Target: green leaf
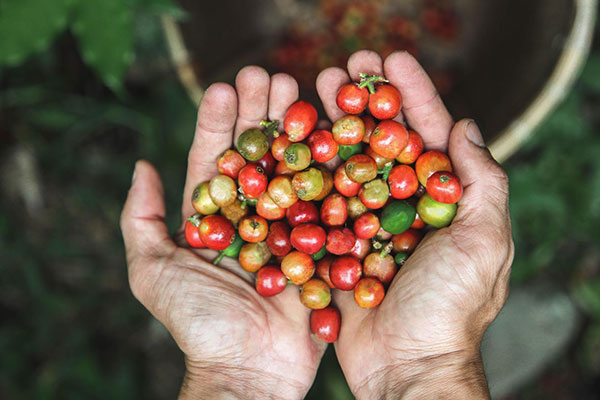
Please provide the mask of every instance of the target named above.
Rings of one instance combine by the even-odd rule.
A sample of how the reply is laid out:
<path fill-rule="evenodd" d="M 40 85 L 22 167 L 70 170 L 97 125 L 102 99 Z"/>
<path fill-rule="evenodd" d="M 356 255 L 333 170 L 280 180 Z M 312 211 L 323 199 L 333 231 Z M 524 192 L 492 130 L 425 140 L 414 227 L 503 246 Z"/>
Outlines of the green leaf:
<path fill-rule="evenodd" d="M 117 92 L 121 90 L 123 77 L 126 71 L 133 61 L 134 57 L 133 46 L 133 13 L 131 0 L 108 0 L 96 1 L 80 0 L 75 8 L 73 30 L 79 41 L 83 59 L 101 78 L 107 86 Z"/>
<path fill-rule="evenodd" d="M 53 38 L 65 28 L 68 18 L 69 11 L 72 0 L 1 0 L 0 5 L 0 66 L 15 66 L 21 63 L 31 54 L 45 50 L 50 44 Z"/>
<path fill-rule="evenodd" d="M 600 279 L 597 279 L 593 281 L 584 282 L 575 289 L 575 297 L 578 302 L 583 309 L 588 313 L 592 315 L 597 319 L 600 320 Z"/>

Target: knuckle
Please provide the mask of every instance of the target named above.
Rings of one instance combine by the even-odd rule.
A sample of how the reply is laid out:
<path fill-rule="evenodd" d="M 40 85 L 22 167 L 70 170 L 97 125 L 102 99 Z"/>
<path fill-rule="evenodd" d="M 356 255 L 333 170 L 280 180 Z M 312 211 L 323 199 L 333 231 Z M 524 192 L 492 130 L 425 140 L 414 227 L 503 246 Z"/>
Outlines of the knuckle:
<path fill-rule="evenodd" d="M 489 168 L 490 177 L 496 189 L 503 194 L 508 195 L 509 183 L 509 179 L 507 174 L 505 170 L 494 160 L 490 160 L 491 164 Z"/>

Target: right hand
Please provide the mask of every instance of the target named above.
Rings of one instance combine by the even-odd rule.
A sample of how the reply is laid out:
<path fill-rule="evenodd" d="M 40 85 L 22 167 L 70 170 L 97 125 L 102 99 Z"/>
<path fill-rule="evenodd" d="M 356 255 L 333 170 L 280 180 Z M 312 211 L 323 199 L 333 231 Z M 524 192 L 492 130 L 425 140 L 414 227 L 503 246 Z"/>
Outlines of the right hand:
<path fill-rule="evenodd" d="M 311 386 L 326 345 L 311 338 L 309 323 L 310 311 L 298 301 L 298 289 L 290 285 L 276 297 L 266 298 L 259 295 L 254 288 L 254 276 L 241 268 L 235 259 L 224 259 L 218 267 L 209 262 L 217 256 L 216 251 L 189 249 L 182 234 L 183 224 L 174 241 L 170 236 L 164 222 L 165 208 L 162 184 L 157 172 L 149 162 L 139 161 L 136 166 L 134 178 L 122 213 L 121 224 L 126 248 L 130 285 L 135 296 L 169 331 L 185 355 L 187 372 L 181 394 L 181 398 L 303 398 Z M 192 192 L 196 186 L 217 174 L 216 160 L 244 130 L 257 126 L 262 119 L 282 120 L 287 108 L 298 98 L 298 86 L 293 78 L 284 74 L 270 75 L 260 67 L 246 67 L 237 74 L 236 89 L 220 82 L 208 88 L 199 107 L 196 131 L 188 159 L 188 167 L 181 214 L 185 218 L 195 213 L 191 204 Z"/>

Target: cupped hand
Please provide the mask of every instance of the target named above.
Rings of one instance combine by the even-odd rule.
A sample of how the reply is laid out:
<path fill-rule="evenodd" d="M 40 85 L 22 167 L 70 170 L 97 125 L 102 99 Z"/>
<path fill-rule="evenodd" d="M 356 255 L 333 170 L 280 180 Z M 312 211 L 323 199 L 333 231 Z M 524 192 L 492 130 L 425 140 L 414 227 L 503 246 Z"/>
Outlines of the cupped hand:
<path fill-rule="evenodd" d="M 241 398 L 302 398 L 311 386 L 325 346 L 310 337 L 309 310 L 299 302 L 297 288 L 290 285 L 280 294 L 271 298 L 260 297 L 254 288 L 254 277 L 242 269 L 236 261 L 225 258 L 218 267 L 211 263 L 217 253 L 209 250 L 194 250 L 186 247 L 181 228 L 172 240 L 164 222 L 165 208 L 161 179 L 152 165 L 144 161 L 137 163 L 131 188 L 121 216 L 121 225 L 125 242 L 131 289 L 140 302 L 167 328 L 185 355 L 187 372 L 181 394 L 182 398 L 221 398 L 229 396 Z M 237 75 L 235 88 L 223 83 L 214 84 L 208 88 L 199 107 L 196 131 L 189 154 L 186 182 L 183 197 L 182 218 L 195 214 L 190 201 L 195 186 L 217 174 L 216 160 L 245 129 L 258 126 L 262 119 L 282 120 L 287 108 L 298 98 L 298 86 L 293 78 L 284 74 L 269 75 L 261 68 L 252 66 L 242 69 Z"/>
<path fill-rule="evenodd" d="M 343 314 L 341 332 L 335 347 L 339 361 L 351 390 L 359 398 L 484 398 L 489 395 L 482 369 L 479 347 L 484 331 L 501 309 L 508 295 L 508 281 L 514 252 L 508 210 L 508 183 L 506 175 L 487 150 L 476 124 L 472 120 L 453 121 L 427 75 L 414 58 L 405 52 L 392 53 L 384 62 L 374 51 L 359 51 L 350 57 L 346 71 L 338 68 L 325 69 L 317 80 L 317 89 L 330 119 L 335 120 L 344 114 L 336 107 L 336 94 L 339 87 L 351 80 L 357 81 L 360 72 L 383 75 L 401 91 L 404 104 L 398 121 L 406 123 L 423 137 L 426 150 L 439 150 L 449 153 L 455 171 L 464 184 L 464 194 L 459 203 L 458 212 L 451 226 L 427 234 L 392 282 L 381 305 L 371 310 L 360 309 L 355 303 L 352 292 L 335 291 L 334 300 Z"/>

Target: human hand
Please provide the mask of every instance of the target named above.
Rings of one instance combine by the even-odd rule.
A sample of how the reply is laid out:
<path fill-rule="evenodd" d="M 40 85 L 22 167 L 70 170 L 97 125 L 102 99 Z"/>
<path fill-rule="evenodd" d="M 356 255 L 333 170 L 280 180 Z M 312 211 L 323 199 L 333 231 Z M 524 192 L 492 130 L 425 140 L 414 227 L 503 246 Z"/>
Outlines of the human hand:
<path fill-rule="evenodd" d="M 264 298 L 255 291 L 253 275 L 243 270 L 235 260 L 225 258 L 218 267 L 209 262 L 216 257 L 216 252 L 209 250 L 195 250 L 187 247 L 180 228 L 173 241 L 164 222 L 165 208 L 162 184 L 158 172 L 148 162 L 140 161 L 136 165 L 133 182 L 120 220 L 125 242 L 131 289 L 136 297 L 169 331 L 186 357 L 186 374 L 180 398 L 195 398 L 303 398 L 311 386 L 319 363 L 326 346 L 311 339 L 309 325 L 309 310 L 298 301 L 298 289 L 291 285 L 274 298 Z M 216 160 L 245 129 L 258 126 L 262 119 L 282 120 L 287 108 L 298 98 L 298 86 L 293 78 L 282 73 L 271 77 L 262 68 L 250 66 L 241 70 L 236 77 L 236 89 L 224 83 L 216 83 L 208 88 L 199 107 L 196 131 L 189 154 L 187 175 L 183 198 L 182 214 L 184 218 L 196 213 L 191 204 L 192 192 L 196 186 L 217 174 Z"/>
<path fill-rule="evenodd" d="M 501 309 L 508 295 L 508 283 L 514 251 L 508 208 L 508 181 L 505 173 L 486 149 L 476 124 L 468 119 L 455 124 L 425 72 L 413 57 L 404 52 L 393 53 L 384 62 L 375 52 L 359 51 L 350 57 L 346 71 L 335 67 L 324 70 L 317 79 L 317 89 L 329 118 L 334 121 L 344 114 L 336 106 L 337 89 L 350 80 L 357 81 L 360 73 L 383 75 L 400 90 L 404 103 L 399 121 L 405 121 L 422 136 L 426 149 L 448 152 L 454 167 L 464 186 L 464 194 L 459 203 L 458 212 L 451 226 L 429 233 L 399 271 L 389 288 L 381 305 L 374 309 L 361 309 L 355 304 L 352 292 L 335 291 L 334 300 L 342 315 L 342 325 L 339 338 L 335 345 L 337 356 L 351 390 L 357 398 L 485 398 L 489 396 L 481 361 L 479 348 L 483 333 Z"/>

